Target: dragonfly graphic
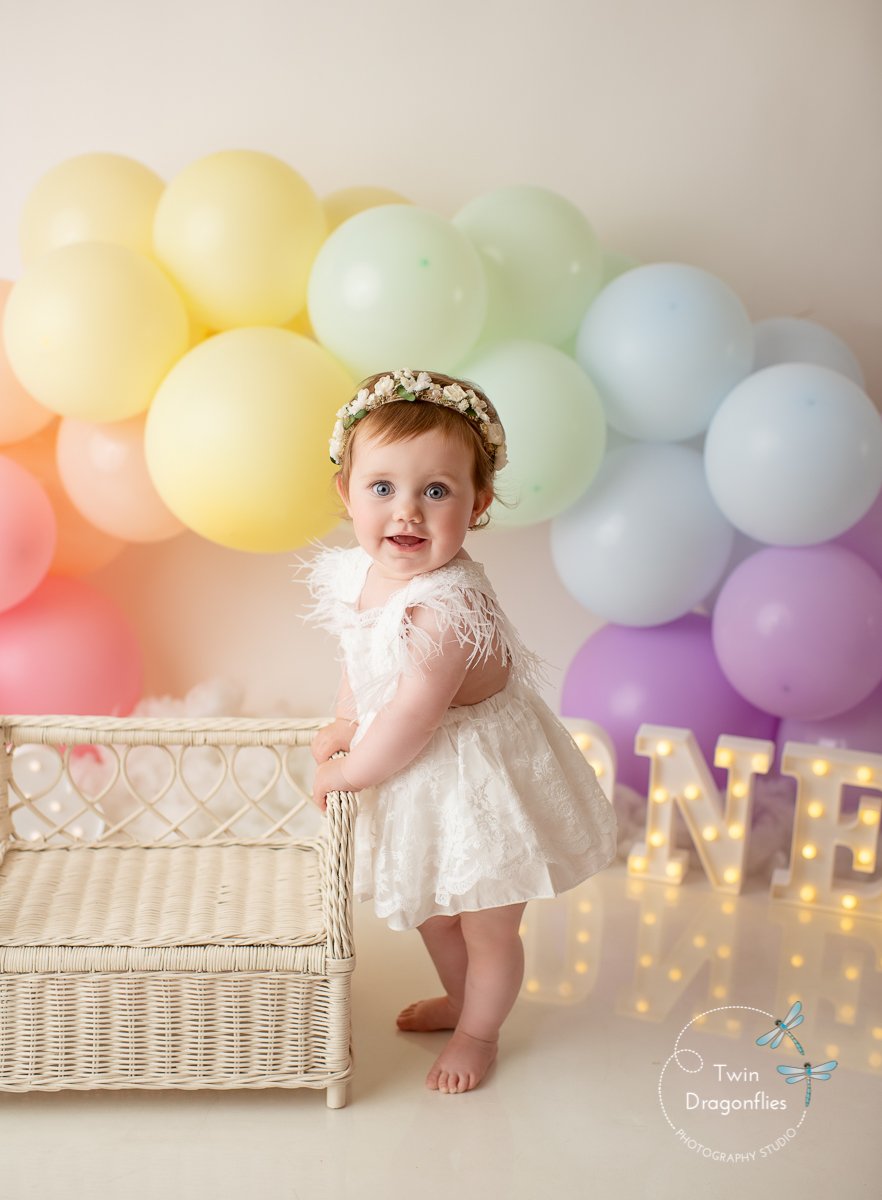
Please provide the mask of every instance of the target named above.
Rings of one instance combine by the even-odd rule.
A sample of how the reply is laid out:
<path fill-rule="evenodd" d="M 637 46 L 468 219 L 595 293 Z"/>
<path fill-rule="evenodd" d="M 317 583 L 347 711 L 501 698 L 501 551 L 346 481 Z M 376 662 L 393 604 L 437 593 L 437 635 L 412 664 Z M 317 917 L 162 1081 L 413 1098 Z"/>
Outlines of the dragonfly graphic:
<path fill-rule="evenodd" d="M 813 1079 L 822 1080 L 828 1080 L 832 1072 L 839 1063 L 835 1060 L 831 1060 L 814 1066 L 807 1062 L 801 1067 L 793 1067 L 785 1065 L 777 1065 L 777 1071 L 786 1077 L 786 1083 L 793 1084 L 806 1080 L 806 1090 L 805 1107 L 809 1106 L 811 1098 L 811 1087 Z"/>
<path fill-rule="evenodd" d="M 797 1000 L 792 1006 L 784 1020 L 779 1019 L 775 1021 L 776 1028 L 756 1039 L 756 1044 L 760 1046 L 770 1044 L 771 1049 L 777 1049 L 785 1036 L 790 1039 L 800 1054 L 805 1054 L 804 1049 L 791 1030 L 801 1024 L 805 1018 L 801 1011 L 801 1002 Z"/>

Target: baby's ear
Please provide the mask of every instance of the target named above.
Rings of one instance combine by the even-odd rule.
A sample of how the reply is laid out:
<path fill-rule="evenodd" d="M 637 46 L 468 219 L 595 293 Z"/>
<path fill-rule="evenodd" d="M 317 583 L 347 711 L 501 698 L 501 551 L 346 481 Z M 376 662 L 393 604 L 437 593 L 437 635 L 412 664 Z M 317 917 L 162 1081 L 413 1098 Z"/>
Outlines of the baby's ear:
<path fill-rule="evenodd" d="M 336 489 L 348 513 L 350 512 L 348 491 L 343 482 L 341 474 L 338 473 L 334 478 Z"/>
<path fill-rule="evenodd" d="M 483 491 L 477 493 L 472 514 L 472 524 L 488 509 L 494 498 L 492 491 Z"/>

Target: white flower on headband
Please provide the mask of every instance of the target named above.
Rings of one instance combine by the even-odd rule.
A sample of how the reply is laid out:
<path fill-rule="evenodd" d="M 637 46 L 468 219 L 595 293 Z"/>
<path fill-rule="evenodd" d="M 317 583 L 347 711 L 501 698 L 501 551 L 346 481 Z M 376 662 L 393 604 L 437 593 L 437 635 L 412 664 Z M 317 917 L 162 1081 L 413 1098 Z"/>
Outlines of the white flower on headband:
<path fill-rule="evenodd" d="M 331 461 L 340 466 L 350 431 L 362 417 L 384 404 L 395 401 L 423 401 L 454 409 L 477 425 L 483 441 L 493 457 L 495 470 L 501 470 L 507 463 L 504 432 L 487 401 L 470 387 L 465 387 L 456 382 L 444 385 L 435 382 L 429 372 L 421 371 L 416 376 L 410 370 L 399 370 L 380 377 L 371 388 L 361 388 L 354 399 L 338 410 L 336 423 L 329 445 Z"/>

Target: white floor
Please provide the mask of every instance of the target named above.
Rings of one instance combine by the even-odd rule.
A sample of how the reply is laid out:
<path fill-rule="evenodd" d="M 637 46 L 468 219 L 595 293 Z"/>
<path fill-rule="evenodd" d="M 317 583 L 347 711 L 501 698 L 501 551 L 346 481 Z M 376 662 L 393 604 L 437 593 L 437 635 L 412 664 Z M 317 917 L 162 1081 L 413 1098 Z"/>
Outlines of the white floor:
<path fill-rule="evenodd" d="M 733 901 L 716 895 L 700 880 L 675 888 L 630 881 L 619 865 L 564 898 L 527 906 L 524 934 L 528 963 L 524 991 L 504 1030 L 500 1061 L 480 1089 L 462 1097 L 425 1091 L 422 1080 L 445 1035 L 400 1035 L 393 1016 L 407 1001 L 436 990 L 418 935 L 393 934 L 364 907 L 358 912 L 354 1011 L 356 1066 L 347 1109 L 328 1111 L 321 1093 L 273 1091 L 177 1093 L 107 1092 L 0 1095 L 0 1197 L 4 1200 L 38 1200 L 266 1197 L 275 1200 L 398 1197 L 536 1200 L 546 1197 L 699 1198 L 825 1196 L 833 1189 L 849 1200 L 882 1195 L 882 923 L 808 914 L 770 901 L 761 889 Z M 788 1088 L 775 1063 L 802 1064 L 788 1041 L 776 1051 L 754 1043 L 771 1023 L 765 1013 L 783 1017 L 796 997 L 807 1017 L 795 1033 L 811 1063 L 834 1058 L 840 1063 L 828 1081 L 816 1081 L 806 1110 L 802 1083 Z M 723 1113 L 719 1107 L 690 1108 L 689 1091 L 700 1100 L 766 1096 L 767 1107 Z M 680 1044 L 702 1054 L 705 1068 L 694 1076 L 695 1053 L 667 1063 L 679 1032 L 700 1013 Z M 718 1078 L 717 1062 L 749 1082 Z M 745 1153 L 746 1163 L 720 1156 Z"/>

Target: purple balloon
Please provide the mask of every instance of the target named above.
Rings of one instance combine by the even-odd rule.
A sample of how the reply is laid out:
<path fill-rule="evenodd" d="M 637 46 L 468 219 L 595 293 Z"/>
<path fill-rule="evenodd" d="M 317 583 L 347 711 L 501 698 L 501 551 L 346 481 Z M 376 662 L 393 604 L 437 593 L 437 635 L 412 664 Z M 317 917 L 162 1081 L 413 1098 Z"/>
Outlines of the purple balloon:
<path fill-rule="evenodd" d="M 720 593 L 713 614 L 713 642 L 722 671 L 739 693 L 758 707 L 782 717 L 822 720 L 855 707 L 882 681 L 882 578 L 855 553 L 831 542 L 819 545 L 799 548 L 767 547 L 748 558 L 732 572 Z"/>
<path fill-rule="evenodd" d="M 671 623 L 650 627 L 604 626 L 582 645 L 567 671 L 562 696 L 562 714 L 594 721 L 608 733 L 617 751 L 617 780 L 646 795 L 650 760 L 634 753 L 635 734 L 643 722 L 692 730 L 708 763 L 712 763 L 717 738 L 723 733 L 774 740 L 778 719 L 760 711 L 741 697 L 727 681 L 718 664 L 713 649 L 710 619 L 691 613 Z M 719 786 L 725 786 L 726 771 L 714 771 Z"/>
<path fill-rule="evenodd" d="M 882 488 L 866 514 L 854 525 L 834 540 L 834 544 L 846 547 L 856 553 L 878 572 L 882 576 Z"/>
<path fill-rule="evenodd" d="M 777 738 L 779 750 L 788 742 L 815 744 L 829 748 L 843 748 L 882 754 L 882 685 L 851 710 L 818 721 L 809 721 L 796 718 L 786 718 L 781 721 Z"/>

